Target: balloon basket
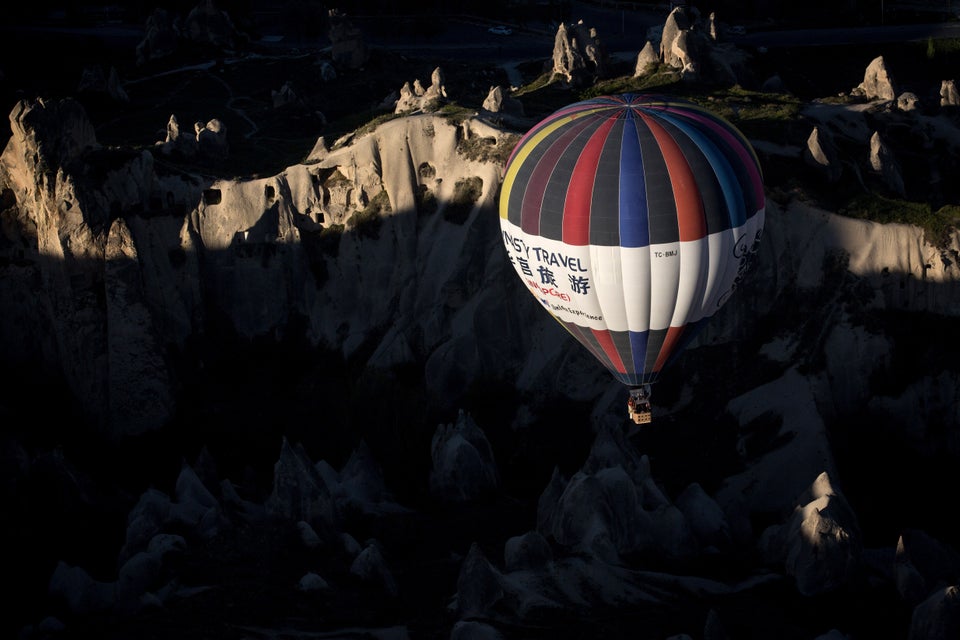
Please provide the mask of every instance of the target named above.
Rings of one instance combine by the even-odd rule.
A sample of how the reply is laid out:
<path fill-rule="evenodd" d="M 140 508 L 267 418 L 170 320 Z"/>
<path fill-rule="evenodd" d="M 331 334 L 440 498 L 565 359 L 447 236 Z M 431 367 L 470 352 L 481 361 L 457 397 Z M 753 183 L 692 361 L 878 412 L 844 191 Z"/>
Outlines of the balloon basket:
<path fill-rule="evenodd" d="M 631 419 L 637 424 L 648 424 L 652 422 L 652 408 L 649 400 L 650 396 L 650 389 L 649 385 L 643 385 L 639 387 L 631 387 L 628 402 L 628 413 Z"/>

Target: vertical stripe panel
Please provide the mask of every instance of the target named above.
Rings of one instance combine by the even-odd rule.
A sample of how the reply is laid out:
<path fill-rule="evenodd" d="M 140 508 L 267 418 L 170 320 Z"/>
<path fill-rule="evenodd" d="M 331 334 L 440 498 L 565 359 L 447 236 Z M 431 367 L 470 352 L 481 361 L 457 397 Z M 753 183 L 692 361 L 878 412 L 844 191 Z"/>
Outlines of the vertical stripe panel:
<path fill-rule="evenodd" d="M 735 239 L 733 230 L 728 229 L 711 234 L 707 236 L 708 250 L 708 277 L 706 285 L 706 294 L 701 304 L 700 317 L 712 316 L 718 306 L 717 299 L 724 290 L 728 289 L 732 282 L 727 273 L 727 265 L 731 262 L 730 258 L 733 254 Z"/>
<path fill-rule="evenodd" d="M 635 248 L 622 248 L 620 253 L 623 287 L 622 293 L 628 328 L 635 332 L 645 332 L 650 328 L 651 308 L 651 267 L 650 246 Z"/>
<path fill-rule="evenodd" d="M 596 338 L 592 330 L 588 328 L 582 327 L 574 323 L 568 322 L 560 321 L 570 334 L 592 354 L 603 366 L 609 370 L 613 368 L 612 363 Z"/>
<path fill-rule="evenodd" d="M 617 349 L 610 331 L 602 331 L 594 330 L 593 334 L 595 338 L 610 362 L 612 371 L 622 374 L 626 374 L 626 368 L 619 352 Z"/>
<path fill-rule="evenodd" d="M 666 332 L 658 355 L 655 363 L 652 369 L 655 372 L 659 373 L 667 363 L 671 356 L 675 353 L 675 349 L 684 331 L 684 326 L 678 327 L 670 327 Z"/>
<path fill-rule="evenodd" d="M 678 289 L 671 326 L 683 326 L 694 316 L 699 314 L 703 299 L 708 274 L 705 268 L 710 265 L 707 256 L 708 243 L 704 237 L 697 240 L 679 243 L 679 264 L 683 266 L 679 270 Z"/>
<path fill-rule="evenodd" d="M 645 366 L 647 351 L 648 331 L 639 332 L 631 331 L 630 336 L 633 363 L 634 363 L 633 371 L 640 374 L 648 370 Z M 633 384 L 640 384 L 646 381 L 638 380 Z"/>
<path fill-rule="evenodd" d="M 693 167 L 704 201 L 706 229 L 707 234 L 742 224 L 748 212 L 753 210 L 752 205 L 747 204 L 744 188 L 751 189 L 745 167 L 738 173 L 733 167 L 742 164 L 735 150 L 730 148 L 730 144 L 738 144 L 737 140 L 731 135 L 723 136 L 723 131 L 718 129 L 715 121 L 697 117 L 694 113 L 681 115 L 669 113 L 663 116 L 682 132 L 689 145 L 695 145 L 697 152 L 686 153 L 689 159 L 695 153 L 700 163 Z"/>
<path fill-rule="evenodd" d="M 593 197 L 594 184 L 600 158 L 608 136 L 616 120 L 608 117 L 594 131 L 577 158 L 576 164 L 570 179 L 563 211 L 563 229 L 562 240 L 569 245 L 586 245 L 591 242 L 590 229 L 591 205 Z"/>
<path fill-rule="evenodd" d="M 709 131 L 719 140 L 718 146 L 728 157 L 728 163 L 739 177 L 738 182 L 742 189 L 748 215 L 759 208 L 765 200 L 760 164 L 755 152 L 743 134 L 713 114 L 701 109 L 688 109 L 680 110 L 675 108 L 671 110 L 699 123 L 701 131 Z M 743 225 L 743 219 L 733 218 L 733 226 Z"/>
<path fill-rule="evenodd" d="M 657 365 L 658 359 L 662 349 L 668 329 L 650 330 L 647 335 L 647 347 L 643 371 L 654 377 L 659 374 L 660 369 Z"/>
<path fill-rule="evenodd" d="M 697 190 L 695 177 L 679 146 L 661 124 L 648 116 L 644 116 L 659 146 L 668 170 L 669 178 L 675 200 L 680 241 L 695 239 L 706 235 L 703 219 L 703 206 Z"/>
<path fill-rule="evenodd" d="M 640 247 L 649 245 L 650 237 L 647 204 L 647 195 L 644 176 L 645 170 L 635 114 L 632 110 L 627 112 L 623 125 L 620 153 L 620 170 L 618 187 L 620 222 L 620 244 L 624 247 Z"/>
<path fill-rule="evenodd" d="M 563 236 L 569 188 L 578 164 L 586 146 L 593 137 L 596 125 L 596 116 L 583 118 L 582 126 L 576 127 L 576 133 L 570 140 L 566 148 L 557 161 L 546 188 L 541 209 L 541 223 L 540 236 L 564 242 Z"/>
<path fill-rule="evenodd" d="M 625 251 L 618 246 L 602 246 L 590 245 L 589 261 L 592 266 L 591 273 L 592 285 L 595 291 L 600 312 L 608 328 L 614 331 L 627 331 L 629 327 L 624 290 L 627 284 L 624 278 L 624 271 L 620 260 Z M 632 277 L 631 273 L 626 277 Z"/>
<path fill-rule="evenodd" d="M 621 151 L 624 125 L 624 120 L 620 117 L 611 117 L 611 126 L 603 145 L 598 159 L 591 197 L 589 241 L 591 245 L 605 245 L 618 247 L 622 245 L 621 235 L 620 184 Z"/>
<path fill-rule="evenodd" d="M 638 140 L 642 162 L 644 189 L 646 196 L 647 225 L 649 232 L 649 241 L 651 245 L 676 241 L 679 237 L 676 204 L 672 190 L 666 165 L 658 143 L 650 131 L 649 118 L 644 117 L 636 121 Z"/>
<path fill-rule="evenodd" d="M 679 242 L 674 242 L 669 244 L 651 245 L 649 299 L 650 297 L 650 328 L 654 330 L 666 329 L 672 322 L 677 299 L 680 275 Z"/>
<path fill-rule="evenodd" d="M 520 219 L 510 219 L 527 233 L 540 234 L 541 218 L 545 196 L 550 179 L 562 156 L 568 152 L 570 146 L 579 134 L 589 123 L 588 121 L 570 123 L 561 122 L 557 124 L 566 124 L 566 127 L 553 127 L 544 130 L 544 136 L 532 141 L 538 144 L 538 148 L 532 150 L 532 154 L 519 164 L 515 180 L 525 187 L 508 195 L 511 215 Z"/>

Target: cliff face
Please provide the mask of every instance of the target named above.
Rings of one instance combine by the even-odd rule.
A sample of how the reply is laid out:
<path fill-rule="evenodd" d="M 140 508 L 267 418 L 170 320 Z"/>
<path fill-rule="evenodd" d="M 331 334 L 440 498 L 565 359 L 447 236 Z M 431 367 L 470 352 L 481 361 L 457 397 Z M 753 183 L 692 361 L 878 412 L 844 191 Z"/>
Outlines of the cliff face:
<path fill-rule="evenodd" d="M 334 352 L 360 370 L 392 371 L 411 366 L 423 372 L 422 391 L 441 407 L 452 410 L 478 381 L 499 380 L 526 392 L 600 402 L 601 412 L 620 413 L 611 379 L 519 287 L 501 248 L 496 203 L 504 151 L 511 149 L 517 135 L 469 117 L 458 124 L 433 114 L 396 118 L 329 151 L 321 143 L 305 162 L 268 178 L 218 182 L 157 169 L 150 153 L 100 149 L 78 104 L 68 100 L 52 104 L 22 102 L 10 115 L 13 136 L 0 158 L 0 188 L 4 191 L 1 341 L 5 366 L 61 374 L 87 416 L 106 434 L 133 435 L 161 428 L 176 412 L 185 377 L 182 354 L 199 343 L 230 338 L 233 346 L 298 340 L 310 347 Z M 926 243 L 920 229 L 848 219 L 796 202 L 769 202 L 758 270 L 692 347 L 734 345 L 780 367 L 805 366 L 838 382 L 828 388 L 825 412 L 841 414 L 871 397 L 870 373 L 892 353 L 881 317 L 896 312 L 954 317 L 960 313 L 960 241 L 955 233 L 945 249 Z"/>
<path fill-rule="evenodd" d="M 213 330 L 211 315 L 241 341 L 284 338 L 293 323 L 311 345 L 336 349 L 347 359 L 363 348 L 368 365 L 385 367 L 424 360 L 442 385 L 447 367 L 469 367 L 474 378 L 482 359 L 517 361 L 524 341 L 502 329 L 521 326 L 503 291 L 512 287 L 501 256 L 494 212 L 500 168 L 496 162 L 462 156 L 457 145 L 495 148 L 513 135 L 469 120 L 458 126 L 432 116 L 397 119 L 333 152 L 317 151 L 308 162 L 266 179 L 209 182 L 190 175 L 160 175 L 149 153 L 111 153 L 99 148 L 79 105 L 68 100 L 53 105 L 20 103 L 11 115 L 12 137 L 2 157 L 2 186 L 5 196 L 3 348 L 11 367 L 25 364 L 62 373 L 72 391 L 99 427 L 118 436 L 159 428 L 175 412 L 178 377 L 168 353 Z M 348 219 L 366 208 L 370 213 L 359 227 Z"/>

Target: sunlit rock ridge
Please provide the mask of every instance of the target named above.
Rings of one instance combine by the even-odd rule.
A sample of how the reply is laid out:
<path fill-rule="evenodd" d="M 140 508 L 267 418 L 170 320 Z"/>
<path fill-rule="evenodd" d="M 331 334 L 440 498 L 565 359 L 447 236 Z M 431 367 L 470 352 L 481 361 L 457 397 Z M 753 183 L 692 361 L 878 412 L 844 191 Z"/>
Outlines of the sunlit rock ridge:
<path fill-rule="evenodd" d="M 452 401 L 475 379 L 508 371 L 522 388 L 556 388 L 557 367 L 576 349 L 513 281 L 500 243 L 496 203 L 504 156 L 518 135 L 474 116 L 457 122 L 430 113 L 400 117 L 349 137 L 330 151 L 322 139 L 305 161 L 267 178 L 210 181 L 199 176 L 156 171 L 151 153 L 102 149 L 79 103 L 69 99 L 52 103 L 22 101 L 10 114 L 12 136 L 0 159 L 0 179 L 6 197 L 3 347 L 11 362 L 38 360 L 61 372 L 78 399 L 110 434 L 132 434 L 160 427 L 176 409 L 177 372 L 160 346 L 183 347 L 189 338 L 208 332 L 207 319 L 215 309 L 241 338 L 280 338 L 297 322 L 310 343 L 338 349 L 346 359 L 364 350 L 367 366 L 388 368 L 405 363 L 422 362 L 429 388 Z M 700 342 L 735 340 L 779 300 L 784 289 L 815 290 L 824 285 L 825 271 L 839 260 L 867 308 L 960 315 L 957 233 L 946 246 L 933 246 L 916 227 L 849 219 L 794 201 L 783 204 L 769 198 L 754 299 L 749 292 L 716 319 Z M 609 382 L 590 365 L 586 385 L 559 391 L 596 398 Z M 836 338 L 856 355 L 856 337 Z M 862 398 L 837 398 L 844 405 Z"/>
<path fill-rule="evenodd" d="M 495 494 L 545 449 L 574 451 L 585 442 L 553 442 L 584 431 L 595 438 L 582 459 L 546 475 L 538 487 L 534 521 L 509 533 L 499 557 L 489 540 L 449 554 L 456 540 L 439 545 L 433 562 L 460 565 L 457 580 L 438 586 L 450 595 L 451 637 L 498 637 L 490 622 L 518 629 L 570 611 L 592 621 L 591 608 L 664 611 L 679 601 L 725 601 L 788 581 L 803 598 L 880 591 L 912 614 L 911 639 L 946 637 L 958 624 L 956 550 L 911 525 L 916 512 L 937 523 L 959 452 L 960 384 L 953 327 L 960 310 L 960 236 L 932 239 L 920 227 L 857 220 L 824 210 L 776 186 L 768 190 L 765 227 L 755 269 L 656 389 L 652 433 L 674 432 L 677 468 L 636 446 L 624 415 L 624 390 L 528 295 L 505 257 L 496 200 L 505 160 L 523 131 L 484 114 L 396 113 L 329 144 L 321 137 L 303 161 L 271 176 L 215 179 L 161 162 L 164 151 L 101 146 L 79 102 L 22 100 L 10 112 L 11 137 L 1 156 L 0 343 L 7 380 L 21 374 L 62 381 L 90 424 L 40 425 L 57 433 L 89 428 L 113 440 L 158 433 L 173 421 L 210 353 L 300 349 L 337 360 L 332 376 L 353 376 L 364 393 L 347 399 L 330 377 L 287 380 L 284 360 L 226 400 L 247 409 L 243 391 L 270 394 L 272 377 L 324 402 L 305 411 L 298 433 L 342 429 L 365 436 L 344 465 L 331 464 L 341 451 L 312 451 L 283 435 L 269 488 L 217 476 L 207 452 L 181 469 L 172 492 L 149 489 L 129 513 L 115 581 L 103 581 L 65 560 L 52 567 L 48 590 L 78 619 L 102 612 L 129 614 L 197 595 L 179 584 L 177 555 L 278 521 L 296 526 L 298 540 L 268 548 L 301 553 L 298 590 L 323 593 L 351 587 L 343 572 L 377 588 L 376 601 L 392 602 L 414 580 L 402 552 L 367 534 L 398 538 L 434 529 L 434 521 L 392 527 L 391 517 L 411 517 L 377 464 L 408 465 L 425 492 L 450 513 Z M 802 117 L 815 127 L 804 149 L 752 139 L 759 156 L 803 158 L 828 183 L 856 164 L 842 154 L 855 146 L 884 179 L 901 178 L 900 195 L 930 186 L 923 171 L 896 174 L 895 156 L 873 128 L 884 122 L 929 136 L 931 165 L 958 158 L 957 129 L 948 118 L 915 114 L 871 88 L 864 104 L 806 104 Z M 727 637 L 720 620 L 742 605 L 707 614 L 703 637 Z M 336 423 L 339 404 L 366 404 L 372 409 L 345 427 Z M 39 462 L 12 443 L 20 480 Z M 49 456 L 64 479 L 54 490 L 74 487 L 69 461 Z M 274 429 L 274 413 L 251 411 L 253 428 Z M 724 562 L 731 570 L 724 581 L 711 569 Z M 357 514 L 384 525 L 357 528 Z M 690 629 L 684 614 L 668 626 Z"/>
<path fill-rule="evenodd" d="M 524 349 L 522 337 L 503 333 L 517 314 L 503 294 L 505 265 L 499 250 L 495 207 L 500 167 L 495 161 L 468 158 L 457 148 L 507 145 L 514 135 L 469 118 L 457 126 L 441 117 L 423 115 L 392 120 L 330 152 L 321 143 L 308 160 L 270 178 L 212 181 L 185 174 L 164 176 L 155 170 L 150 152 L 118 153 L 100 148 L 80 104 L 68 99 L 58 103 L 22 102 L 11 112 L 12 137 L 2 157 L 3 188 L 12 202 L 6 253 L 4 347 L 12 361 L 38 358 L 61 370 L 90 415 L 103 417 L 102 427 L 120 436 L 160 427 L 174 409 L 176 378 L 159 345 L 182 346 L 191 335 L 204 333 L 211 308 L 224 315 L 240 338 L 282 337 L 294 318 L 306 321 L 305 334 L 312 344 L 332 345 L 349 358 L 362 346 L 370 350 L 369 366 L 385 366 L 425 358 L 439 385 L 446 379 L 445 367 L 467 367 L 464 382 L 482 371 L 484 357 L 517 360 Z M 379 202 L 366 228 L 351 229 L 350 216 Z M 112 157 L 100 175 L 90 176 L 90 158 L 98 153 Z M 324 229 L 335 225 L 345 232 L 329 231 L 324 250 L 316 247 Z"/>

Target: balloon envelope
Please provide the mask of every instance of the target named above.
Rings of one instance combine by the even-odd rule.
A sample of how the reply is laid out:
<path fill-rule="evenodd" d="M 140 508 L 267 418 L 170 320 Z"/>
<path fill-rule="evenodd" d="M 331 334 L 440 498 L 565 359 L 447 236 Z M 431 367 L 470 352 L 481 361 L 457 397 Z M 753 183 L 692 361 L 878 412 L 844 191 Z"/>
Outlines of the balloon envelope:
<path fill-rule="evenodd" d="M 516 272 L 539 302 L 620 381 L 630 386 L 653 382 L 661 371 L 695 335 L 732 294 L 758 245 L 763 226 L 765 202 L 760 165 L 749 142 L 731 123 L 692 103 L 656 95 L 624 94 L 576 102 L 549 115 L 521 138 L 507 163 L 499 201 L 500 222 L 504 244 Z"/>

